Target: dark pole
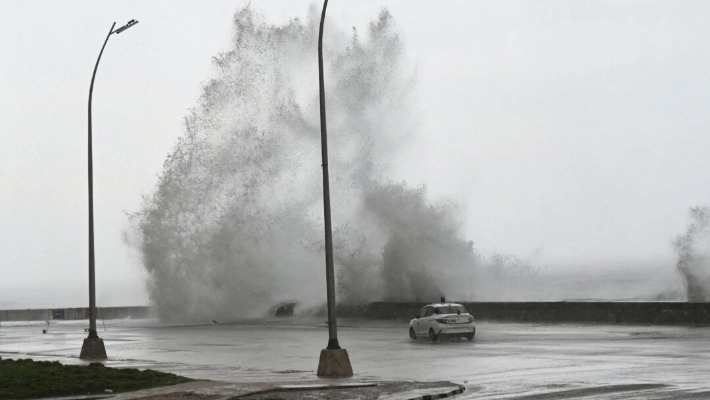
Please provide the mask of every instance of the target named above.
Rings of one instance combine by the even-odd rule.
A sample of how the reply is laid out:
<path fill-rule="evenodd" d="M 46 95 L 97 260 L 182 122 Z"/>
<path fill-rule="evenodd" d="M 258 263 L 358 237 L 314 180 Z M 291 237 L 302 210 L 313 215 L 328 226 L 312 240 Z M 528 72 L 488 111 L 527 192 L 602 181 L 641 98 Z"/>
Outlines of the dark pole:
<path fill-rule="evenodd" d="M 93 165 L 92 142 L 92 105 L 93 89 L 98 66 L 102 55 L 110 36 L 115 33 L 119 34 L 139 22 L 135 20 L 131 20 L 126 25 L 114 30 L 116 23 L 114 22 L 104 42 L 96 62 L 91 81 L 88 102 L 88 185 L 89 207 L 89 316 L 90 322 L 89 335 L 84 341 L 81 352 L 80 359 L 107 359 L 103 340 L 99 338 L 96 329 L 96 319 L 97 315 L 95 289 L 95 266 L 94 233 L 93 198 Z"/>
<path fill-rule="evenodd" d="M 322 45 L 324 22 L 328 0 L 325 0 L 322 13 L 320 24 L 318 47 L 320 103 L 320 117 L 322 152 L 323 182 L 324 206 L 325 236 L 326 270 L 327 296 L 329 339 L 327 349 L 340 349 L 337 337 L 336 302 L 335 292 L 333 250 L 330 203 L 328 163 L 326 117 L 323 64 Z"/>
<path fill-rule="evenodd" d="M 96 62 L 92 77 L 90 88 L 88 104 L 88 179 L 89 213 L 89 293 L 90 319 L 89 338 L 98 338 L 96 327 L 96 313 L 95 290 L 95 267 L 94 244 L 94 229 L 93 206 L 93 169 L 92 146 L 92 97 L 95 78 L 100 59 L 109 38 L 112 33 L 116 23 L 114 22 L 106 38 Z"/>

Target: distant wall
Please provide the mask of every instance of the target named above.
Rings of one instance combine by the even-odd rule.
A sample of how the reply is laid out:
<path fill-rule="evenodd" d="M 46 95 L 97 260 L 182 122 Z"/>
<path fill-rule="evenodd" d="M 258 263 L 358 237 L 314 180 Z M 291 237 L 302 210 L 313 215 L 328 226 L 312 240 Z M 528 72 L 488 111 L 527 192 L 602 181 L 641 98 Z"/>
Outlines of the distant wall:
<path fill-rule="evenodd" d="M 710 303 L 658 302 L 463 302 L 478 321 L 576 323 L 614 323 L 671 324 L 699 324 L 710 325 Z M 390 319 L 408 320 L 423 307 L 426 303 L 407 303 L 376 302 L 358 306 L 338 305 L 338 316 L 346 318 Z M 40 321 L 57 319 L 57 311 L 61 311 L 62 320 L 87 320 L 86 308 L 55 309 L 0 310 L 0 321 Z M 123 319 L 128 318 L 139 319 L 151 317 L 151 307 L 98 307 L 97 319 Z M 297 303 L 285 303 L 272 308 L 272 315 L 279 316 L 293 315 L 298 310 Z M 325 307 L 316 314 L 325 315 Z"/>
<path fill-rule="evenodd" d="M 710 303 L 658 302 L 463 302 L 478 321 L 525 322 L 629 323 L 660 324 L 710 324 Z M 426 303 L 405 303 L 375 302 L 366 305 L 358 306 L 338 305 L 338 315 L 347 318 L 394 319 L 411 319 Z"/>
<path fill-rule="evenodd" d="M 30 309 L 0 310 L 0 321 L 33 321 L 56 320 L 79 320 L 88 319 L 87 308 L 59 308 L 57 309 Z M 134 319 L 147 318 L 150 316 L 150 307 L 97 307 L 97 319 L 113 319 L 136 318 Z"/>

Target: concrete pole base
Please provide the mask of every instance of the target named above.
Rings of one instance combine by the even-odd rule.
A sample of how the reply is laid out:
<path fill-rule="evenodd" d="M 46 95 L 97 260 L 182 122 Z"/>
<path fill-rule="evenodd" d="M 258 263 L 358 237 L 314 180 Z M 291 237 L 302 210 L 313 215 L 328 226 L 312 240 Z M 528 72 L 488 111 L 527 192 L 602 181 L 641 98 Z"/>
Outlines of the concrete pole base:
<path fill-rule="evenodd" d="M 103 339 L 99 338 L 85 338 L 83 344 L 80 355 L 80 359 L 89 360 L 102 360 L 107 359 L 107 356 L 104 344 Z"/>
<path fill-rule="evenodd" d="M 327 377 L 348 377 L 353 376 L 353 372 L 347 351 L 346 349 L 323 349 L 320 354 L 320 358 L 317 373 L 318 376 Z"/>

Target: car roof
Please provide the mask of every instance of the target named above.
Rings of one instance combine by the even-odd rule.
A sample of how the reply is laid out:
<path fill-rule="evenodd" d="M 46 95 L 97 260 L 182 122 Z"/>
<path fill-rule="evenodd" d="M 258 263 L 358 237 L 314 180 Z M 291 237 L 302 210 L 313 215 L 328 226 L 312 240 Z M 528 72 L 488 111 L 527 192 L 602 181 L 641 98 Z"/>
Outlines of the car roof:
<path fill-rule="evenodd" d="M 436 307 L 445 306 L 462 306 L 461 304 L 457 303 L 434 303 L 426 305 L 429 306 Z"/>

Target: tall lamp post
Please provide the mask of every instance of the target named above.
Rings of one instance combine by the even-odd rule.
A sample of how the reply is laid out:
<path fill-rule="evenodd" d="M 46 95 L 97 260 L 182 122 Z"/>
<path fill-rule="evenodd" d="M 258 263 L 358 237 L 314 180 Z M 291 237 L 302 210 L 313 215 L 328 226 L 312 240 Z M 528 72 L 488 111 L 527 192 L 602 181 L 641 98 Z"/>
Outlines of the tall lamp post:
<path fill-rule="evenodd" d="M 95 78 L 100 59 L 109 38 L 113 34 L 119 34 L 139 22 L 135 20 L 130 20 L 127 24 L 115 30 L 114 29 L 116 23 L 114 21 L 102 47 L 96 62 L 91 81 L 88 102 L 88 185 L 89 207 L 89 311 L 90 325 L 88 337 L 84 340 L 80 356 L 81 359 L 106 359 L 107 357 L 104 345 L 103 340 L 98 337 L 96 328 L 95 275 L 94 238 L 93 199 L 93 169 L 92 146 L 92 97 Z"/>
<path fill-rule="evenodd" d="M 326 268 L 327 300 L 329 339 L 327 347 L 321 351 L 317 374 L 318 376 L 335 377 L 352 376 L 353 372 L 347 351 L 339 346 L 337 335 L 336 304 L 332 236 L 328 166 L 326 117 L 322 45 L 324 22 L 328 0 L 324 0 L 320 25 L 318 47 L 319 77 L 320 117 L 322 153 L 323 183 L 324 205 L 325 237 Z"/>

